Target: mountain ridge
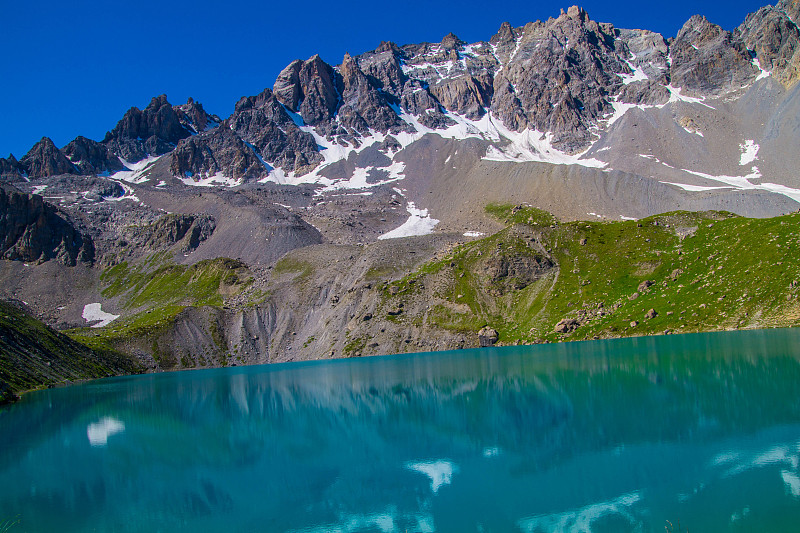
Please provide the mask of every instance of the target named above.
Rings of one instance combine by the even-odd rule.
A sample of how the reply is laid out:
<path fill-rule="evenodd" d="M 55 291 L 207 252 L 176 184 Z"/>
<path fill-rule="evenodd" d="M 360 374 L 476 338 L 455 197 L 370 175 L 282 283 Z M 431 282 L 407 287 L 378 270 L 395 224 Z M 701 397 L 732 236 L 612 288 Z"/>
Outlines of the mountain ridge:
<path fill-rule="evenodd" d="M 433 132 L 454 125 L 452 113 L 474 121 L 489 112 L 512 132 L 533 131 L 552 134 L 552 147 L 569 154 L 583 151 L 594 142 L 618 104 L 657 105 L 687 98 L 715 96 L 735 91 L 768 72 L 788 88 L 797 81 L 799 31 L 791 16 L 798 8 L 792 0 L 782 0 L 775 6 L 766 6 L 751 15 L 735 30 L 729 33 L 699 14 L 689 19 L 673 39 L 644 30 L 618 30 L 611 24 L 594 22 L 582 8 L 573 6 L 556 17 L 513 28 L 506 22 L 490 40 L 467 45 L 451 32 L 439 43 L 424 43 L 399 46 L 386 42 L 374 50 L 355 56 L 346 55 L 340 65 L 331 66 L 316 55 L 305 61 L 293 60 L 278 76 L 273 87 L 254 97 L 242 97 L 225 123 L 234 135 L 214 128 L 223 122 L 192 99 L 182 106 L 171 106 L 163 95 L 154 98 L 145 109 L 131 108 L 100 143 L 123 161 L 135 163 L 147 157 L 165 154 L 179 148 L 177 163 L 171 167 L 173 176 L 224 176 L 236 180 L 268 177 L 277 170 L 302 177 L 324 161 L 315 134 L 333 143 L 359 146 L 360 139 L 374 131 L 386 135 L 419 131 L 408 118 L 413 117 Z M 8 175 L 15 171 L 37 177 L 63 173 L 87 174 L 119 169 L 121 162 L 109 161 L 101 154 L 77 156 L 75 144 L 95 143 L 79 136 L 59 152 L 45 137 L 19 161 L 12 157 L 0 161 L 0 170 Z M 260 169 L 250 161 L 261 161 Z"/>

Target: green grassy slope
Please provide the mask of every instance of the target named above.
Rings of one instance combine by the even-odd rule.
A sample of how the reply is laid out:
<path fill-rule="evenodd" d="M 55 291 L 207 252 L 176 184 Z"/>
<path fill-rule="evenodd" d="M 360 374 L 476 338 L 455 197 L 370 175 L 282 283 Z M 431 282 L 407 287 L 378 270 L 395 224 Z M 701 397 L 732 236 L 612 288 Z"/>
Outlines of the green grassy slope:
<path fill-rule="evenodd" d="M 94 348 L 101 349 L 114 349 L 130 339 L 149 337 L 171 327 L 178 314 L 188 306 L 199 307 L 207 306 L 222 307 L 224 297 L 236 294 L 252 282 L 252 277 L 244 262 L 225 258 L 201 261 L 191 266 L 175 265 L 166 254 L 155 254 L 139 265 L 129 265 L 126 261 L 105 270 L 101 277 L 104 287 L 101 295 L 108 298 L 120 297 L 123 307 L 128 313 L 108 326 L 96 329 L 84 328 L 67 331 L 70 336 Z"/>
<path fill-rule="evenodd" d="M 548 214 L 532 208 L 491 205 L 486 212 L 511 225 L 495 235 L 463 245 L 441 260 L 432 262 L 385 288 L 383 309 L 397 308 L 402 302 L 423 299 L 434 303 L 424 314 L 403 313 L 389 319 L 454 330 L 475 331 L 486 324 L 497 330 L 502 343 L 525 343 L 742 328 L 800 325 L 800 304 L 797 297 L 800 286 L 800 213 L 768 219 L 749 219 L 725 213 L 667 213 L 638 221 L 557 223 Z M 568 321 L 565 326 L 555 330 L 562 320 Z"/>
<path fill-rule="evenodd" d="M 141 371 L 134 361 L 118 353 L 107 351 L 94 351 L 62 334 L 58 333 L 11 304 L 0 301 L 0 404 L 10 401 L 22 391 L 51 386 L 78 380 L 134 373 Z"/>

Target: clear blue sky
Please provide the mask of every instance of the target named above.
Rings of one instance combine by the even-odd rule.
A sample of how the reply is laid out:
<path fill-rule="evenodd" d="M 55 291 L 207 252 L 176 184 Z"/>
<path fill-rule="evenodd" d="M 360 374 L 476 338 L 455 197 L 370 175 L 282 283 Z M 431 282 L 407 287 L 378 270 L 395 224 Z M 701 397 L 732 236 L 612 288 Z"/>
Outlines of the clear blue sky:
<path fill-rule="evenodd" d="M 403 44 L 438 40 L 451 31 L 467 42 L 490 39 L 504 20 L 518 27 L 530 21 L 556 16 L 576 0 L 527 2 L 496 0 L 445 2 L 438 0 L 410 0 L 388 3 L 377 1 L 351 0 L 347 2 L 220 0 L 132 0 L 0 0 L 0 54 L 4 76 L 0 86 L 0 157 L 12 152 L 19 158 L 44 135 L 51 137 L 60 148 L 79 134 L 99 141 L 130 106 L 145 107 L 151 97 L 165 92 L 172 104 L 183 103 L 191 95 L 209 111 L 227 117 L 240 96 L 256 94 L 273 83 L 276 76 L 291 60 L 319 53 L 325 61 L 337 65 L 346 51 L 355 55 L 375 48 L 383 39 Z M 701 2 L 675 0 L 671 2 L 590 0 L 580 3 L 592 19 L 611 23 L 620 28 L 645 28 L 673 37 L 690 15 L 700 12 L 725 29 L 733 29 L 766 1 L 744 0 Z"/>

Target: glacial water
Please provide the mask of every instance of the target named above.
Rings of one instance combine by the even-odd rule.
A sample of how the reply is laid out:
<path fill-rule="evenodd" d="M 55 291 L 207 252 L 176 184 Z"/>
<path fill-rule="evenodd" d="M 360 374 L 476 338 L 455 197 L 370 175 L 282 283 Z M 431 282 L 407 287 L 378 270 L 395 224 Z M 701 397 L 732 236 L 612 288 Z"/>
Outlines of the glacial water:
<path fill-rule="evenodd" d="M 0 410 L 0 524 L 11 523 L 8 532 L 595 532 L 731 531 L 796 532 L 800 527 L 800 329 L 667 336 L 525 347 L 515 347 L 270 366 L 191 371 L 110 379 L 26 395 L 20 403 Z"/>

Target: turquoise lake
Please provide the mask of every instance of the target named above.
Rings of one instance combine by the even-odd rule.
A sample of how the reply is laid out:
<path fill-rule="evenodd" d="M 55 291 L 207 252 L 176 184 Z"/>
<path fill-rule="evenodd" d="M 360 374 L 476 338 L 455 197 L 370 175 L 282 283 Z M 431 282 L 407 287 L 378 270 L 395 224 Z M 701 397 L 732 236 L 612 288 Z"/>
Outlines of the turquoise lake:
<path fill-rule="evenodd" d="M 591 532 L 736 531 L 795 532 L 800 529 L 800 329 L 667 336 L 460 351 L 281 365 L 189 371 L 109 379 L 28 394 L 19 403 L 0 410 L 0 521 L 18 522 L 7 530 L 13 532 Z"/>

